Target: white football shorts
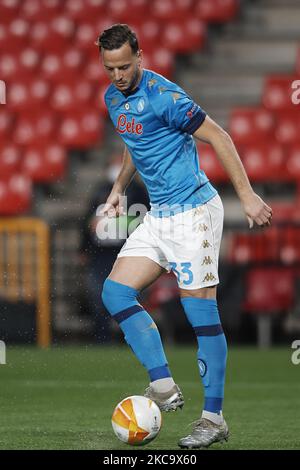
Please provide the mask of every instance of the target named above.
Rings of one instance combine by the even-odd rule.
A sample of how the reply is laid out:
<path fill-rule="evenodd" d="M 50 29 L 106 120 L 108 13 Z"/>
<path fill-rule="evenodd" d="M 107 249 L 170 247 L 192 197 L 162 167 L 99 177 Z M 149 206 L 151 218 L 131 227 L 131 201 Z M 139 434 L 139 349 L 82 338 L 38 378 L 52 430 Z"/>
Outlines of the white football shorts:
<path fill-rule="evenodd" d="M 169 272 L 173 272 L 176 276 L 179 288 L 190 290 L 217 285 L 219 281 L 218 272 L 218 261 L 222 235 L 224 214 L 223 206 L 220 196 L 216 195 L 208 202 L 195 208 L 166 217 L 154 217 L 148 212 L 145 216 L 143 221 L 128 238 L 117 257 L 131 257 L 144 256 L 149 258 L 161 266 Z"/>

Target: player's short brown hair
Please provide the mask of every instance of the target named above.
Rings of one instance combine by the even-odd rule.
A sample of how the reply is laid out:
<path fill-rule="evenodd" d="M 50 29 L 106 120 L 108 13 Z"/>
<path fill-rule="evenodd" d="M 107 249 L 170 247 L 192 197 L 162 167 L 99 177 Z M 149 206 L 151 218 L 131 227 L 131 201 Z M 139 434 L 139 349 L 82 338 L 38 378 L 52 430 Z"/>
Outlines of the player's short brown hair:
<path fill-rule="evenodd" d="M 113 24 L 110 28 L 103 31 L 99 36 L 96 42 L 100 49 L 111 50 L 118 49 L 122 46 L 127 42 L 128 42 L 134 54 L 138 52 L 139 48 L 138 40 L 135 32 L 131 30 L 127 24 Z"/>

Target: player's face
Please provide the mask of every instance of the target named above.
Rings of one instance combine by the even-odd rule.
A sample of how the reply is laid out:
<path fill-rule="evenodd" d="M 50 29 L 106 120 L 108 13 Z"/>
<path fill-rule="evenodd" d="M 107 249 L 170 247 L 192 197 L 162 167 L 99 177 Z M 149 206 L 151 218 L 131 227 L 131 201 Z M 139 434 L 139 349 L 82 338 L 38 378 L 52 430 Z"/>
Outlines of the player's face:
<path fill-rule="evenodd" d="M 141 50 L 134 54 L 128 42 L 126 43 L 118 49 L 108 50 L 103 49 L 101 53 L 104 67 L 111 81 L 116 87 L 116 88 L 122 92 L 127 92 L 135 88 L 135 87 L 138 82 L 141 75 Z"/>

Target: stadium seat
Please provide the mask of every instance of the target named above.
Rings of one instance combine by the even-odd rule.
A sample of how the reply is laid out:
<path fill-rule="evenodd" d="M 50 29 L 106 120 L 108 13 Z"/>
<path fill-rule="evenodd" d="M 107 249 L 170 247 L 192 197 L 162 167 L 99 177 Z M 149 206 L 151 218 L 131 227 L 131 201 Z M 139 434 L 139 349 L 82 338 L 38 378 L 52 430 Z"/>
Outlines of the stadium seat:
<path fill-rule="evenodd" d="M 112 16 L 116 21 L 116 22 L 127 23 L 131 26 L 133 24 L 140 23 L 149 16 L 148 8 L 149 2 L 146 0 L 111 0 L 108 4 L 108 14 Z"/>
<path fill-rule="evenodd" d="M 246 146 L 241 150 L 240 155 L 248 175 L 252 182 L 257 182 L 280 181 L 285 180 L 287 176 L 284 171 L 285 165 L 285 155 L 283 147 L 276 142 L 269 141 L 271 142 L 260 142 Z"/>
<path fill-rule="evenodd" d="M 285 228 L 282 234 L 281 244 L 280 249 L 280 261 L 285 265 L 294 265 L 300 261 L 300 247 L 299 243 L 300 237 L 300 229 L 297 227 L 290 227 Z"/>
<path fill-rule="evenodd" d="M 194 10 L 195 16 L 204 21 L 211 23 L 222 23 L 227 22 L 235 18 L 238 13 L 239 9 L 239 0 L 198 0 L 195 4 L 195 8 Z"/>
<path fill-rule="evenodd" d="M 80 110 L 82 106 L 86 107 L 90 105 L 94 102 L 95 108 L 97 104 L 95 91 L 94 87 L 89 81 L 79 80 L 81 81 L 59 83 L 54 86 L 50 101 L 51 108 L 57 111 L 61 111 Z"/>
<path fill-rule="evenodd" d="M 29 109 L 31 111 L 35 108 L 40 108 L 40 106 L 46 106 L 47 100 L 50 93 L 50 86 L 48 82 L 42 79 L 32 77 L 31 80 L 27 76 L 26 80 L 13 82 L 8 88 L 8 101 L 11 109 L 15 111 L 23 111 Z"/>
<path fill-rule="evenodd" d="M 89 81 L 99 86 L 104 85 L 108 86 L 111 83 L 105 71 L 100 59 L 99 52 L 96 46 L 94 48 L 86 58 L 86 62 L 83 68 L 82 72 L 82 76 Z"/>
<path fill-rule="evenodd" d="M 51 141 L 55 135 L 59 120 L 57 114 L 50 111 L 35 111 L 31 112 L 27 109 L 27 113 L 20 114 L 17 119 L 13 137 L 16 144 L 27 146 L 35 144 L 37 142 L 42 143 Z"/>
<path fill-rule="evenodd" d="M 12 52 L 16 54 L 27 46 L 29 41 L 28 41 L 30 29 L 30 25 L 29 22 L 22 18 L 18 17 L 9 22 L 6 26 L 6 34 L 5 41 L 6 45 L 5 50 L 7 52 Z"/>
<path fill-rule="evenodd" d="M 162 44 L 171 51 L 177 53 L 185 53 L 201 49 L 204 45 L 206 38 L 206 24 L 197 19 L 192 17 L 185 18 L 183 22 L 176 22 L 172 21 L 165 25 L 162 32 Z"/>
<path fill-rule="evenodd" d="M 198 143 L 197 146 L 199 155 L 200 167 L 206 174 L 209 179 L 213 183 L 223 183 L 228 181 L 228 177 L 223 167 L 219 161 L 212 146 L 207 144 L 202 143 Z"/>
<path fill-rule="evenodd" d="M 71 46 L 64 51 L 62 55 L 62 74 L 64 80 L 68 79 L 72 79 L 76 76 L 80 78 L 82 68 L 84 63 L 85 57 L 83 53 L 79 50 Z"/>
<path fill-rule="evenodd" d="M 256 143 L 260 141 L 269 140 L 273 135 L 275 123 L 275 118 L 271 112 L 262 108 L 246 108 L 235 108 L 231 111 L 229 126 L 229 132 L 234 141 L 238 146 L 240 145 Z"/>
<path fill-rule="evenodd" d="M 40 61 L 40 55 L 37 51 L 30 47 L 21 50 L 18 56 L 18 72 L 22 78 L 27 78 L 31 77 L 31 79 L 33 75 L 37 73 L 39 67 Z"/>
<path fill-rule="evenodd" d="M 64 177 L 66 170 L 67 157 L 65 148 L 56 144 L 45 144 L 44 146 L 38 145 L 31 147 L 25 149 L 22 164 L 22 173 L 26 175 L 34 182 L 52 182 Z"/>
<path fill-rule="evenodd" d="M 243 264 L 247 264 L 253 261 L 255 257 L 255 253 L 254 240 L 249 234 L 239 233 L 234 233 L 229 237 L 228 244 L 228 259 L 230 263 Z"/>
<path fill-rule="evenodd" d="M 139 43 L 140 47 L 143 51 L 148 53 L 152 53 L 156 51 L 160 51 L 160 48 L 157 48 L 157 45 L 160 44 L 160 34 L 162 26 L 159 22 L 154 20 L 150 18 L 142 22 L 139 26 Z"/>
<path fill-rule="evenodd" d="M 151 5 L 151 13 L 153 17 L 161 21 L 167 22 L 170 21 L 183 21 L 186 17 L 190 16 L 193 6 L 193 0 L 166 0 L 162 1 L 158 0 L 154 0 Z"/>
<path fill-rule="evenodd" d="M 3 79 L 6 83 L 10 83 L 13 80 L 18 76 L 18 72 L 20 72 L 20 69 L 16 55 L 11 53 L 1 52 L 0 57 L 0 76 L 2 81 Z M 1 24 L 0 29 L 1 30 Z M 1 31 L 0 34 L 1 36 Z"/>
<path fill-rule="evenodd" d="M 275 137 L 278 142 L 284 145 L 292 145 L 300 143 L 300 115 L 298 109 L 294 109 L 288 112 L 281 112 L 278 117 L 275 129 Z"/>
<path fill-rule="evenodd" d="M 65 114 L 61 123 L 58 134 L 58 142 L 63 145 L 69 148 L 79 148 L 81 149 L 88 148 L 93 145 L 102 141 L 103 135 L 103 123 L 100 112 L 91 108 L 87 108 L 79 111 Z"/>
<path fill-rule="evenodd" d="M 0 171 L 1 179 L 8 180 L 13 174 L 17 173 L 20 169 L 21 153 L 20 148 L 13 143 L 8 142 L 6 143 L 2 141 L 0 144 Z"/>
<path fill-rule="evenodd" d="M 60 0 L 25 0 L 19 3 L 21 4 L 20 8 L 20 15 L 25 18 L 32 22 L 43 21 L 48 21 L 61 13 L 61 9 L 62 3 Z"/>
<path fill-rule="evenodd" d="M 22 174 L 14 174 L 6 181 L 0 180 L 0 215 L 16 215 L 25 212 L 29 210 L 31 206 L 32 194 L 32 187 L 31 180 L 26 176 Z"/>
<path fill-rule="evenodd" d="M 75 26 L 74 22 L 69 18 L 63 15 L 54 17 L 51 21 L 38 21 L 32 24 L 30 35 L 30 43 L 33 48 L 47 53 L 54 52 L 58 54 L 69 46 L 72 47 L 72 42 Z"/>
<path fill-rule="evenodd" d="M 293 75 L 285 76 L 270 76 L 265 79 L 265 81 L 262 100 L 265 107 L 270 110 L 275 111 L 284 111 L 293 110 L 295 106 L 293 103 L 292 98 L 293 89 L 292 88 L 292 83 L 297 77 Z"/>
<path fill-rule="evenodd" d="M 7 1 L 3 0 L 0 0 L 1 20 L 2 23 L 6 24 L 8 23 L 17 17 L 19 12 L 21 1 L 19 0 L 11 0 Z"/>
<path fill-rule="evenodd" d="M 288 174 L 290 178 L 291 179 L 296 180 L 300 185 L 300 140 L 299 138 L 299 143 L 294 145 L 290 146 L 286 163 L 286 169 Z M 300 125 L 299 127 L 299 133 L 300 131 Z"/>
<path fill-rule="evenodd" d="M 285 311 L 291 307 L 294 299 L 294 275 L 293 270 L 285 268 L 275 268 L 253 268 L 247 273 L 246 280 L 246 297 L 244 307 L 245 311 L 255 314 L 272 314 Z"/>
<path fill-rule="evenodd" d="M 2 142 L 9 141 L 11 138 L 11 132 L 12 132 L 15 120 L 15 114 L 10 111 L 8 111 L 6 107 L 2 106 L 0 106 L 0 141 Z"/>
<path fill-rule="evenodd" d="M 100 32 L 96 31 L 95 25 L 87 22 L 82 22 L 78 24 L 75 32 L 74 42 L 76 49 L 82 51 L 88 55 L 93 53 L 97 48 L 95 44 L 97 37 Z"/>
<path fill-rule="evenodd" d="M 66 15 L 73 19 L 77 21 L 85 21 L 92 22 L 98 17 L 103 17 L 107 16 L 106 8 L 107 6 L 107 0 L 66 0 L 64 7 L 64 11 Z"/>
<path fill-rule="evenodd" d="M 156 71 L 156 73 L 162 74 L 164 76 L 171 79 L 172 77 L 175 65 L 175 59 L 174 54 L 165 48 L 159 48 L 153 51 L 149 56 L 149 64 L 150 68 Z"/>

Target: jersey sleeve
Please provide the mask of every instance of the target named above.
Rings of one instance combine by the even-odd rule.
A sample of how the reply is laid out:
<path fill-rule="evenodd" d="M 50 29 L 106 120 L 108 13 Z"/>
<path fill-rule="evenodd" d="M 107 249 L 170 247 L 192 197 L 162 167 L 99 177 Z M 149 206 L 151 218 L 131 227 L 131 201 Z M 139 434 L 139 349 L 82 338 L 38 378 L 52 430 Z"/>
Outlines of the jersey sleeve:
<path fill-rule="evenodd" d="M 154 99 L 153 104 L 154 110 L 158 117 L 164 122 L 166 126 L 175 128 L 189 134 L 193 134 L 198 129 L 205 119 L 206 115 L 205 111 L 186 94 L 182 89 L 178 88 L 179 89 L 167 89 L 161 92 L 160 99 Z"/>

